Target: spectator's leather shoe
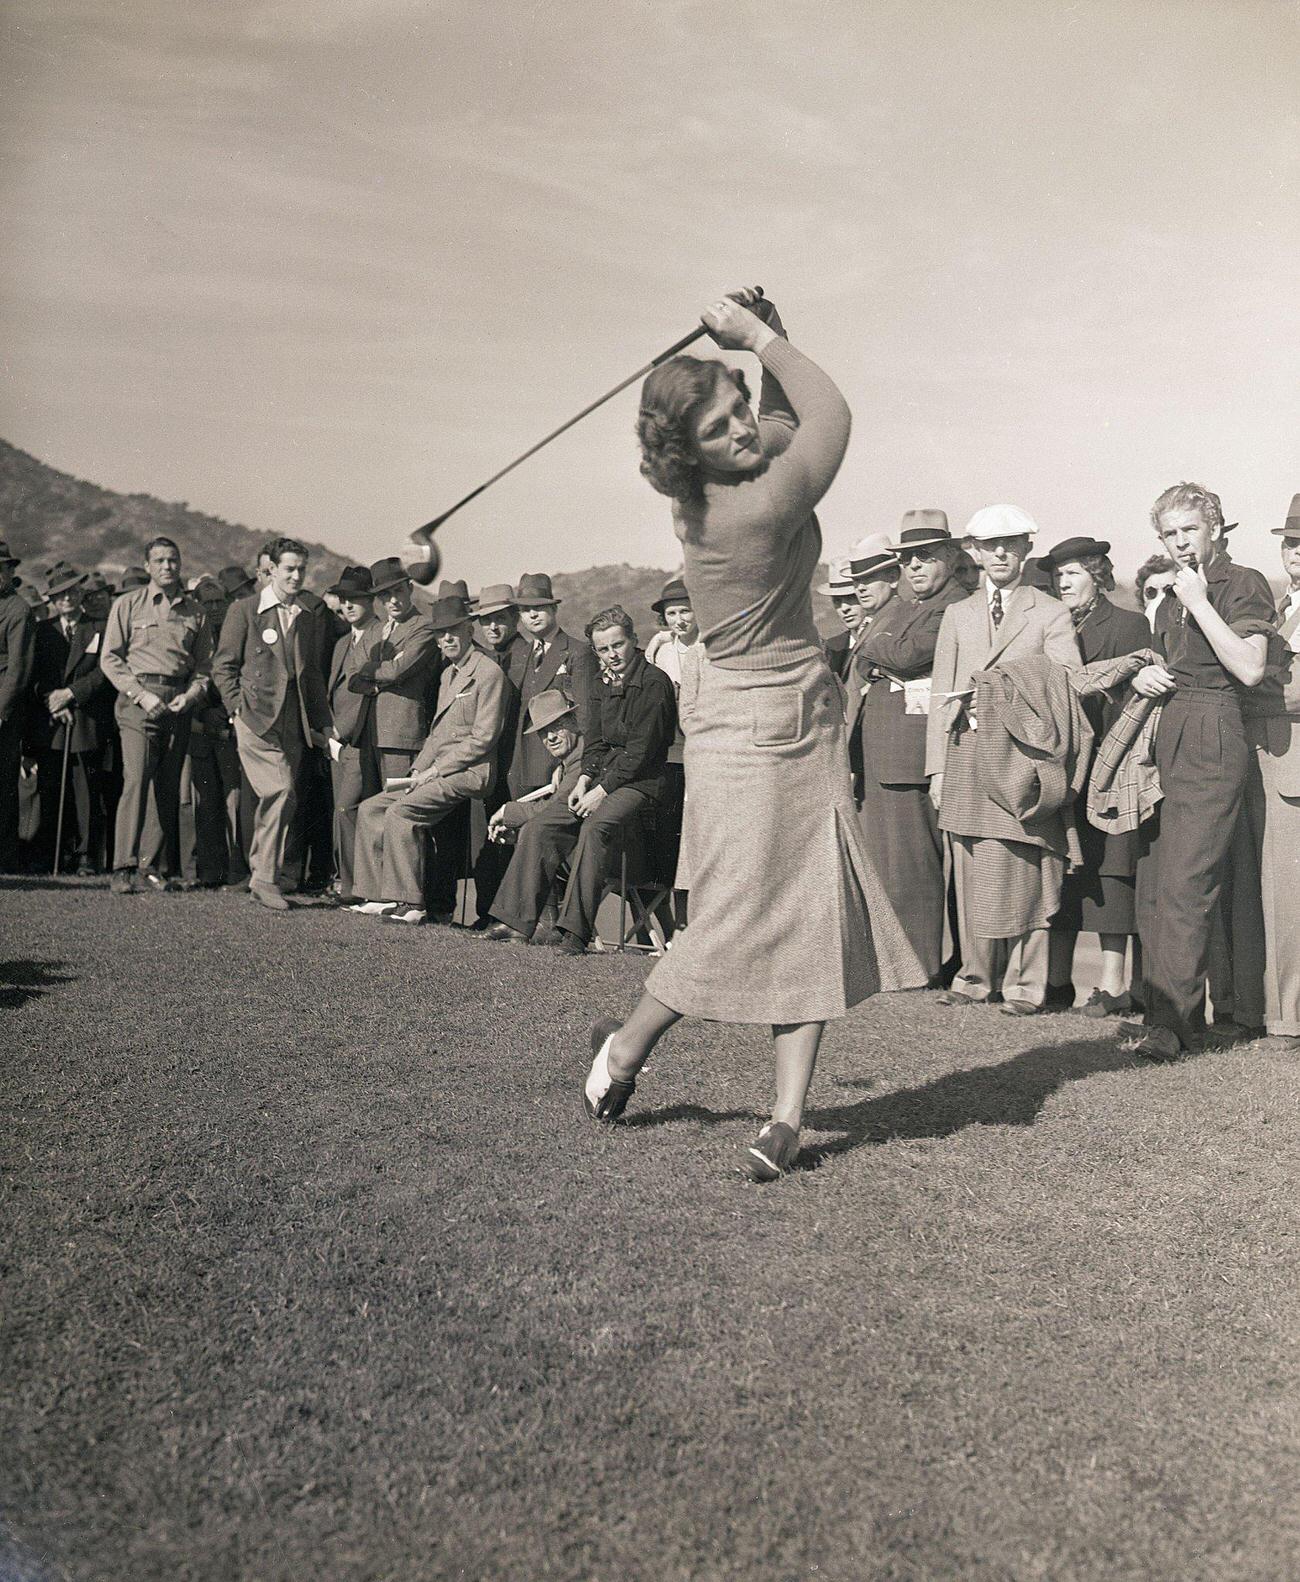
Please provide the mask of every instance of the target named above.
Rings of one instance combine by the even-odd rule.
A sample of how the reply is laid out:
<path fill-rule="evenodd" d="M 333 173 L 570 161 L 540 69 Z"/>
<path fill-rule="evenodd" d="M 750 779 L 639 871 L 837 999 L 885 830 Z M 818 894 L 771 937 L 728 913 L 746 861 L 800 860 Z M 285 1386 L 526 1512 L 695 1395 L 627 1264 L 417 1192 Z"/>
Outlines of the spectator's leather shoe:
<path fill-rule="evenodd" d="M 1042 1009 L 1052 1011 L 1069 1011 L 1074 1008 L 1076 991 L 1072 982 L 1062 985 L 1047 985 Z M 1100 991 L 1094 991 L 1093 995 L 1087 1003 L 1091 1004 Z M 1083 1014 L 1096 1014 L 1085 1010 Z"/>
<path fill-rule="evenodd" d="M 278 887 L 254 885 L 250 887 L 252 896 L 261 906 L 272 910 L 281 911 L 290 909 L 289 903 Z"/>
<path fill-rule="evenodd" d="M 423 926 L 427 920 L 427 914 L 424 909 L 412 906 L 399 905 L 392 910 L 382 915 L 380 920 L 385 924 L 390 924 L 406 926 Z"/>
<path fill-rule="evenodd" d="M 1101 1019 L 1113 1015 L 1126 1015 L 1132 1013 L 1134 1006 L 1130 996 L 1126 993 L 1116 996 L 1099 989 L 1094 990 L 1088 999 L 1080 1009 L 1082 1015 L 1095 1019 Z"/>
<path fill-rule="evenodd" d="M 1035 1016 L 1041 1013 L 1043 1007 L 1021 999 L 1004 1000 L 1004 1002 L 998 1007 L 1002 1014 L 1015 1017 L 1022 1017 Z"/>
<path fill-rule="evenodd" d="M 138 893 L 138 888 L 135 870 L 130 868 L 118 868 L 113 871 L 110 881 L 110 893 L 122 895 Z"/>
<path fill-rule="evenodd" d="M 938 995 L 936 1003 L 947 1008 L 965 1008 L 982 1003 L 972 997 L 956 990 L 950 989 Z"/>
<path fill-rule="evenodd" d="M 154 893 L 158 894 L 178 892 L 179 886 L 177 882 L 152 871 L 144 871 L 138 878 L 138 888 L 144 893 Z"/>
<path fill-rule="evenodd" d="M 552 948 L 559 954 L 569 956 L 580 956 L 587 953 L 587 942 L 575 935 L 563 930 L 555 930 L 558 937 Z"/>
<path fill-rule="evenodd" d="M 1159 1063 L 1173 1062 L 1181 1059 L 1186 1052 L 1177 1035 L 1170 1029 L 1158 1025 L 1144 1028 L 1144 1035 L 1132 1051 L 1139 1058 Z"/>
<path fill-rule="evenodd" d="M 491 923 L 483 932 L 483 937 L 490 940 L 523 945 L 528 943 L 528 936 L 503 922 L 497 921 Z"/>

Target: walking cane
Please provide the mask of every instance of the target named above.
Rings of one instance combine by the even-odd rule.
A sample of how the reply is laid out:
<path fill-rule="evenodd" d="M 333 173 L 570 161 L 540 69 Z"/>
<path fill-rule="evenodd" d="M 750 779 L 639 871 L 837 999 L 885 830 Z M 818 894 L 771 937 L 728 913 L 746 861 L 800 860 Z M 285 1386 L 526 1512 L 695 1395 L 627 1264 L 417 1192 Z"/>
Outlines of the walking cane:
<path fill-rule="evenodd" d="M 57 876 L 60 870 L 61 850 L 66 794 L 70 757 L 72 734 L 72 715 L 68 712 L 65 717 L 64 731 L 65 739 L 62 759 L 59 798 L 56 825 L 56 837 L 54 851 L 53 872 Z"/>
<path fill-rule="evenodd" d="M 423 585 L 431 584 L 437 574 L 441 561 L 440 553 L 433 541 L 433 534 L 451 517 L 506 475 L 621 392 L 710 332 L 702 325 L 660 353 L 538 441 L 441 514 L 413 531 L 410 536 L 413 543 L 421 547 L 428 558 L 405 567 L 412 580 Z M 755 287 L 758 297 L 763 298 L 762 287 Z"/>

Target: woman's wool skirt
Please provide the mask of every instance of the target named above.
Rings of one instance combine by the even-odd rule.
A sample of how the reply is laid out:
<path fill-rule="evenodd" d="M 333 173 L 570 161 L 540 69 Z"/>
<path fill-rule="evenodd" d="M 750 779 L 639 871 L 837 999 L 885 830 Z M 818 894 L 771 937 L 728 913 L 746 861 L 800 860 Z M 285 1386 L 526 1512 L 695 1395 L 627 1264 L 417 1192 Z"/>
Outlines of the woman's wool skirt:
<path fill-rule="evenodd" d="M 830 1020 L 877 991 L 921 987 L 927 979 L 868 859 L 857 821 L 850 780 L 840 690 L 820 654 L 779 670 L 736 670 L 702 662 L 682 678 L 681 713 L 685 736 L 686 796 L 682 856 L 690 872 L 691 922 L 646 981 L 648 991 L 682 1015 L 742 1023 L 779 1024 Z"/>

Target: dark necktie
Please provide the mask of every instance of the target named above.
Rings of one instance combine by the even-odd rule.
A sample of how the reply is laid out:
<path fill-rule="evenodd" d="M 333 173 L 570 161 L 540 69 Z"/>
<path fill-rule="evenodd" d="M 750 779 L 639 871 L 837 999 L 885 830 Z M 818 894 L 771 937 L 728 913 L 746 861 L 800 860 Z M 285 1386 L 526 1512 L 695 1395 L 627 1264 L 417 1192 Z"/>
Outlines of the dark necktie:
<path fill-rule="evenodd" d="M 990 610 L 992 622 L 995 629 L 999 628 L 1003 618 L 1003 604 L 1001 590 L 996 587 L 993 591 L 990 603 Z"/>
<path fill-rule="evenodd" d="M 545 653 L 545 645 L 543 641 L 539 639 L 534 639 L 533 668 L 538 669 L 541 667 Z"/>

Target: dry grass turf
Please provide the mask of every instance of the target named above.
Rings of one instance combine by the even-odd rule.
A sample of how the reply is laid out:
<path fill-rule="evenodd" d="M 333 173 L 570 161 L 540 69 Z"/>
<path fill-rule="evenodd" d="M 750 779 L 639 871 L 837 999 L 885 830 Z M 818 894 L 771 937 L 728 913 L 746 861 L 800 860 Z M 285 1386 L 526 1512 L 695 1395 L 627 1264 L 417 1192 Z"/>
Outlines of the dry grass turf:
<path fill-rule="evenodd" d="M 768 1101 L 768 1041 L 756 1030 L 683 1023 L 653 1061 L 621 1129 L 598 1132 L 578 1104 L 588 1023 L 632 1004 L 645 966 L 630 957 L 567 961 L 438 929 L 402 932 L 321 908 L 274 916 L 233 895 L 110 898 L 103 883 L 14 881 L 0 892 L 0 998 L 5 1100 L 0 1246 L 0 1575 L 6 1582 L 415 1581 L 444 1578 L 635 1582 L 1101 1579 L 1276 1582 L 1297 1573 L 1297 1063 L 1273 1044 L 1224 1047 L 1172 1068 L 1139 1066 L 1106 1027 L 1072 1015 L 1017 1022 L 988 1008 L 949 1013 L 924 994 L 879 998 L 830 1029 L 818 1078 L 805 1168 L 771 1189 L 744 1185 L 730 1167 Z"/>

